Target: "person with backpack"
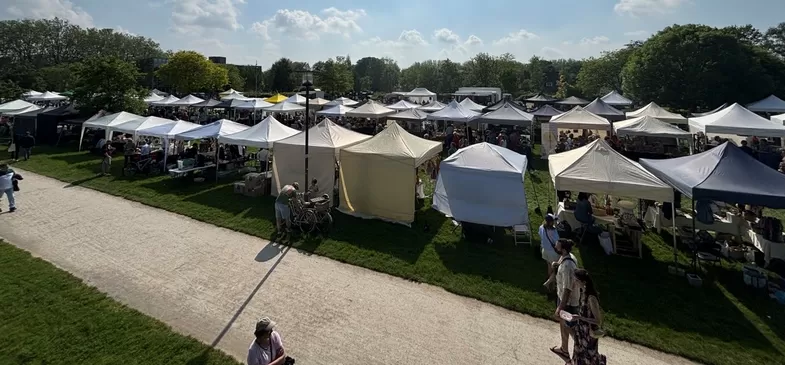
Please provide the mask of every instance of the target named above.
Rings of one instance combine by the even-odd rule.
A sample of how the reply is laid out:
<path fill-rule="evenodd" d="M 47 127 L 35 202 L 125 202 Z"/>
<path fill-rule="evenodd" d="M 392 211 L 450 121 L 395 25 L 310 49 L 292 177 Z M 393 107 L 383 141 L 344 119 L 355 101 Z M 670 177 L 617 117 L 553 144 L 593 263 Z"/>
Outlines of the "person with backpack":
<path fill-rule="evenodd" d="M 9 203 L 9 212 L 15 212 L 16 210 L 14 192 L 19 190 L 18 181 L 23 179 L 22 175 L 17 174 L 6 164 L 0 164 L 0 199 L 4 194 L 7 198 Z"/>
<path fill-rule="evenodd" d="M 564 239 L 560 239 L 556 244 L 556 251 L 560 253 L 560 258 L 558 262 L 558 268 L 556 272 L 557 300 L 557 305 L 554 315 L 560 322 L 561 346 L 551 348 L 551 351 L 566 360 L 570 358 L 568 346 L 570 336 L 574 336 L 573 328 L 577 322 L 564 318 L 573 315 L 578 315 L 580 312 L 580 293 L 575 276 L 575 272 L 578 268 L 576 257 L 571 252 L 574 244 L 572 240 Z"/>
<path fill-rule="evenodd" d="M 579 269 L 575 271 L 576 283 L 581 292 L 580 309 L 579 314 L 573 315 L 573 319 L 576 323 L 574 330 L 574 344 L 571 365 L 605 365 L 607 361 L 605 356 L 599 353 L 598 346 L 598 340 L 605 334 L 602 329 L 603 315 L 599 302 L 599 294 L 588 271 L 583 269 Z"/>

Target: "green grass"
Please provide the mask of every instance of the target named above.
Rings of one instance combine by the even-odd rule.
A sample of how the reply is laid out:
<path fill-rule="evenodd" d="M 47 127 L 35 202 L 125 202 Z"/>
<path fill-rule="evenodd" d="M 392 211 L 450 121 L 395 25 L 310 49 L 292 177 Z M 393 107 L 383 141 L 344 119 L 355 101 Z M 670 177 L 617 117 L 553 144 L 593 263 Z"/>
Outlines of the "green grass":
<path fill-rule="evenodd" d="M 673 259 L 670 236 L 647 234 L 644 238 L 644 258 L 606 257 L 598 247 L 582 247 L 577 254 L 582 265 L 593 273 L 601 291 L 601 301 L 607 317 L 607 329 L 613 337 L 711 364 L 766 364 L 785 363 L 785 310 L 763 294 L 745 289 L 738 265 L 713 268 L 704 275 L 704 287 L 698 290 L 687 285 L 686 279 L 669 275 L 667 268 Z M 466 243 L 442 215 L 428 208 L 430 201 L 416 212 L 416 221 L 411 228 L 370 220 L 361 220 L 335 212 L 335 227 L 328 237 L 306 237 L 291 243 L 294 247 L 334 259 L 408 279 L 440 286 L 449 291 L 543 318 L 551 318 L 554 308 L 553 302 L 540 290 L 546 270 L 537 248 L 514 245 L 508 235 L 498 237 L 492 245 Z M 68 182 L 123 197 L 238 231 L 269 239 L 274 230 L 273 200 L 269 197 L 249 198 L 233 194 L 231 182 L 181 185 L 166 177 L 128 179 L 120 177 L 121 160 L 114 163 L 114 177 L 96 177 L 100 162 L 97 157 L 67 149 L 38 148 L 30 162 L 18 163 L 19 167 Z M 534 212 L 538 200 L 543 211 L 553 198 L 546 163 L 536 158 L 536 170 L 526 184 L 532 224 L 538 227 L 541 216 Z M 679 261 L 686 262 L 686 256 L 682 253 Z"/>
<path fill-rule="evenodd" d="M 195 339 L 177 334 L 164 324 L 116 302 L 67 273 L 40 259 L 34 258 L 29 254 L 6 243 L 0 242 L 0 364 L 148 364 L 152 365 L 169 364 L 211 364 L 240 365 L 233 358 L 217 350 L 211 349 Z"/>

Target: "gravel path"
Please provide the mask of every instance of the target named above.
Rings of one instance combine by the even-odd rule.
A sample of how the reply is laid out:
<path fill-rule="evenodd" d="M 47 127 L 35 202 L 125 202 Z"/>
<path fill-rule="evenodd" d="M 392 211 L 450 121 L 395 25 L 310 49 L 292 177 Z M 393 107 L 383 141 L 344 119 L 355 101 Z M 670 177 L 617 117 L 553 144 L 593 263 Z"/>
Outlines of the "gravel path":
<path fill-rule="evenodd" d="M 278 246 L 263 240 L 84 188 L 67 186 L 61 182 L 21 170 L 26 179 L 17 198 L 18 212 L 0 214 L 0 237 L 70 272 L 122 302 L 169 324 L 176 330 L 211 344 L 244 361 L 256 318 L 267 315 L 276 320 L 288 352 L 303 364 L 564 364 L 547 349 L 558 343 L 558 329 L 555 323 L 520 314 L 478 301 L 451 294 L 437 287 L 412 282 Z M 687 364 L 683 359 L 612 339 L 602 339 L 601 350 L 612 364 Z M 7 202 L 3 201 L 2 210 L 7 211 Z"/>

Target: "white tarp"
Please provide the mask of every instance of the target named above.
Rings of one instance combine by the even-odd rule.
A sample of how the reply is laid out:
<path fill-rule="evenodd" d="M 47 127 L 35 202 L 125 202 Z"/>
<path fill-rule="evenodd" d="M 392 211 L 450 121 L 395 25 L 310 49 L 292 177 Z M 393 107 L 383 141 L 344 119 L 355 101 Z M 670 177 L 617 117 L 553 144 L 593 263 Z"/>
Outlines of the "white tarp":
<path fill-rule="evenodd" d="M 186 132 L 201 127 L 201 125 L 181 120 L 170 120 L 170 123 L 159 125 L 144 129 L 137 130 L 137 136 L 150 136 L 154 137 L 172 139 L 178 134 Z"/>
<path fill-rule="evenodd" d="M 639 164 L 625 157 L 611 147 L 601 138 L 585 146 L 549 156 L 549 171 L 556 190 L 605 194 L 621 197 L 632 197 L 670 203 L 673 199 L 673 191 L 671 187 L 646 170 Z"/>
<path fill-rule="evenodd" d="M 144 102 L 148 104 L 162 100 L 165 98 L 151 91 L 149 95 L 144 98 L 143 99 Z"/>
<path fill-rule="evenodd" d="M 153 116 L 149 116 L 131 120 L 108 128 L 109 132 L 120 132 L 134 135 L 134 140 L 138 135 L 137 131 L 172 123 L 172 120 Z"/>
<path fill-rule="evenodd" d="M 708 134 L 719 134 L 743 136 L 774 137 L 785 137 L 785 126 L 773 122 L 758 115 L 738 104 L 734 104 L 718 112 L 703 117 L 689 118 L 688 121 L 691 133 L 702 132 Z"/>
<path fill-rule="evenodd" d="M 31 107 L 36 105 L 23 100 L 20 99 L 12 101 L 6 103 L 0 104 L 0 113 L 9 112 L 24 109 Z"/>
<path fill-rule="evenodd" d="M 223 100 L 231 100 L 235 99 L 242 100 L 251 100 L 240 93 L 236 92 L 229 92 L 231 93 L 223 94 L 222 92 L 220 99 Z M 234 90 L 229 90 L 232 91 Z"/>
<path fill-rule="evenodd" d="M 111 136 L 111 132 L 110 128 L 129 121 L 143 117 L 132 113 L 122 112 L 112 114 L 106 115 L 95 119 L 86 121 L 82 124 L 82 128 L 79 141 L 79 150 L 81 150 L 81 146 L 84 136 L 86 128 L 101 129 L 105 130 L 105 139 L 109 140 Z"/>
<path fill-rule="evenodd" d="M 397 120 L 416 121 L 420 121 L 425 120 L 428 114 L 417 109 L 409 109 L 407 110 L 401 111 L 395 114 L 388 116 L 388 119 Z M 388 124 L 389 126 L 389 121 Z"/>
<path fill-rule="evenodd" d="M 322 107 L 330 103 L 328 100 L 320 98 L 313 98 L 315 99 L 311 99 L 308 101 L 308 105 L 312 107 Z"/>
<path fill-rule="evenodd" d="M 633 102 L 629 99 L 623 96 L 615 90 L 613 90 L 601 98 L 605 103 L 614 106 L 632 106 Z"/>
<path fill-rule="evenodd" d="M 392 124 L 372 138 L 340 151 L 340 205 L 339 210 L 345 213 L 365 218 L 375 218 L 408 225 L 414 221 L 415 209 L 416 168 L 442 152 L 442 142 L 428 140 L 412 135 L 396 124 Z"/>
<path fill-rule="evenodd" d="M 524 156 L 505 148 L 487 143 L 479 143 L 460 149 L 441 162 L 439 174 L 433 198 L 433 208 L 458 221 L 502 227 L 509 227 L 522 224 L 529 225 L 528 208 L 525 190 L 525 174 L 528 162 Z"/>
<path fill-rule="evenodd" d="M 455 122 L 468 122 L 482 115 L 481 113 L 466 108 L 460 104 L 453 100 L 444 108 L 438 111 L 432 113 L 427 116 L 427 120 L 443 120 Z"/>
<path fill-rule="evenodd" d="M 259 123 L 249 128 L 239 132 L 218 137 L 219 143 L 252 147 L 267 149 L 273 148 L 274 142 L 290 137 L 301 132 L 297 130 L 284 125 L 271 116 L 268 116 Z"/>
<path fill-rule="evenodd" d="M 35 105 L 34 105 L 20 109 L 6 111 L 1 113 L 0 114 L 4 116 L 15 116 L 23 114 L 37 111 L 42 109 L 42 107 Z"/>
<path fill-rule="evenodd" d="M 34 90 L 30 90 L 26 92 L 25 92 L 20 96 L 23 98 L 28 98 L 34 96 L 40 95 L 43 93 Z"/>
<path fill-rule="evenodd" d="M 254 98 L 247 101 L 235 107 L 236 109 L 251 110 L 261 110 L 265 108 L 273 106 L 274 104 L 267 102 L 262 99 L 258 98 Z"/>
<path fill-rule="evenodd" d="M 443 109 L 447 106 L 446 105 L 435 100 L 423 106 L 418 109 L 419 110 L 427 112 L 435 112 Z"/>
<path fill-rule="evenodd" d="M 281 113 L 292 113 L 305 110 L 305 107 L 300 105 L 284 101 L 262 109 L 263 110 L 268 112 Z"/>
<path fill-rule="evenodd" d="M 644 107 L 634 111 L 626 113 L 626 117 L 630 119 L 647 116 L 650 116 L 669 123 L 680 124 L 686 124 L 688 119 L 679 114 L 670 112 L 653 102 L 652 102 Z"/>
<path fill-rule="evenodd" d="M 749 104 L 748 103 L 747 107 L 750 111 L 764 113 L 781 113 L 785 112 L 785 101 L 774 95 L 771 95 L 763 99 Z"/>
<path fill-rule="evenodd" d="M 201 103 L 205 100 L 192 95 L 187 95 L 187 96 L 180 99 L 176 101 L 174 101 L 168 104 L 170 106 L 192 106 L 190 105 Z"/>
<path fill-rule="evenodd" d="M 616 134 L 620 136 L 645 136 L 660 137 L 687 138 L 691 139 L 691 133 L 683 130 L 676 126 L 667 123 L 657 118 L 648 115 L 614 123 L 613 126 Z"/>
<path fill-rule="evenodd" d="M 172 95 L 169 95 L 162 99 L 157 101 L 152 102 L 151 105 L 156 106 L 172 106 L 172 102 L 173 103 L 179 100 L 180 99 Z"/>
<path fill-rule="evenodd" d="M 327 118 L 317 125 L 308 130 L 309 138 L 308 148 L 309 164 L 309 179 L 317 179 L 319 188 L 319 195 L 326 194 L 332 195 L 335 182 L 335 169 L 340 149 L 359 143 L 370 138 L 370 136 L 355 132 L 339 126 Z M 305 133 L 301 132 L 291 137 L 275 142 L 273 158 L 273 188 L 270 194 L 277 196 L 283 186 L 295 182 L 299 182 L 303 188 L 311 183 L 304 181 L 305 141 Z"/>
<path fill-rule="evenodd" d="M 785 125 L 785 114 L 780 114 L 782 115 L 777 115 L 771 116 L 771 121 L 773 121 L 780 124 Z"/>
<path fill-rule="evenodd" d="M 353 110 L 354 108 L 342 105 L 336 105 L 317 112 L 316 115 L 333 116 L 342 116 L 346 114 L 348 112 Z"/>
<path fill-rule="evenodd" d="M 225 96 L 233 94 L 241 94 L 243 93 L 238 91 L 231 88 L 230 89 L 219 93 L 220 96 Z"/>
<path fill-rule="evenodd" d="M 212 138 L 216 138 L 235 133 L 248 129 L 248 126 L 225 119 L 222 119 L 215 122 L 201 126 L 192 130 L 175 135 L 174 139 L 186 141 Z"/>
<path fill-rule="evenodd" d="M 68 99 L 66 96 L 63 96 L 53 92 L 47 91 L 42 94 L 28 97 L 28 100 L 33 101 L 60 101 Z"/>
<path fill-rule="evenodd" d="M 561 128 L 564 129 L 576 129 L 599 130 L 603 130 L 612 131 L 612 124 L 605 118 L 587 111 L 583 107 L 578 106 L 565 113 L 552 117 L 548 125 L 553 129 Z"/>
<path fill-rule="evenodd" d="M 350 111 L 346 113 L 346 117 L 367 118 L 377 118 L 382 117 L 388 115 L 394 114 L 396 111 L 385 106 L 377 102 L 372 100 L 368 100 L 365 104 Z"/>
<path fill-rule="evenodd" d="M 416 88 L 411 91 L 407 93 L 403 93 L 405 96 L 410 97 L 435 97 L 437 94 L 428 90 L 427 88 Z"/>
<path fill-rule="evenodd" d="M 348 98 L 342 97 L 335 99 L 324 105 L 329 106 L 335 106 L 339 105 L 348 106 L 352 106 L 358 104 L 358 102 L 354 100 Z"/>
<path fill-rule="evenodd" d="M 420 107 L 420 105 L 409 102 L 405 100 L 402 100 L 390 105 L 387 105 L 387 108 L 392 109 L 398 111 L 398 110 L 402 110 L 415 109 Z"/>
<path fill-rule="evenodd" d="M 478 104 L 468 97 L 464 99 L 458 104 L 469 110 L 480 112 L 485 108 L 485 106 Z"/>
<path fill-rule="evenodd" d="M 302 105 L 306 104 L 307 98 L 303 96 L 298 94 L 295 94 L 283 101 L 286 103 L 290 103 Z"/>

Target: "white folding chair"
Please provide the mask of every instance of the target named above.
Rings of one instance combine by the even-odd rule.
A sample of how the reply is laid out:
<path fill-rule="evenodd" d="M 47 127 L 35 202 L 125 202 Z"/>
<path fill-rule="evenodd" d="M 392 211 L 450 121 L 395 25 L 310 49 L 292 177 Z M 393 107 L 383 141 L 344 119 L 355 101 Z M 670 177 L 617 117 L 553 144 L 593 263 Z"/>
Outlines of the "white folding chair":
<path fill-rule="evenodd" d="M 532 234 L 531 230 L 529 226 L 524 224 L 525 225 L 516 225 L 512 227 L 513 232 L 514 242 L 517 246 L 519 242 L 520 243 L 531 245 L 533 244 L 532 238 Z"/>

